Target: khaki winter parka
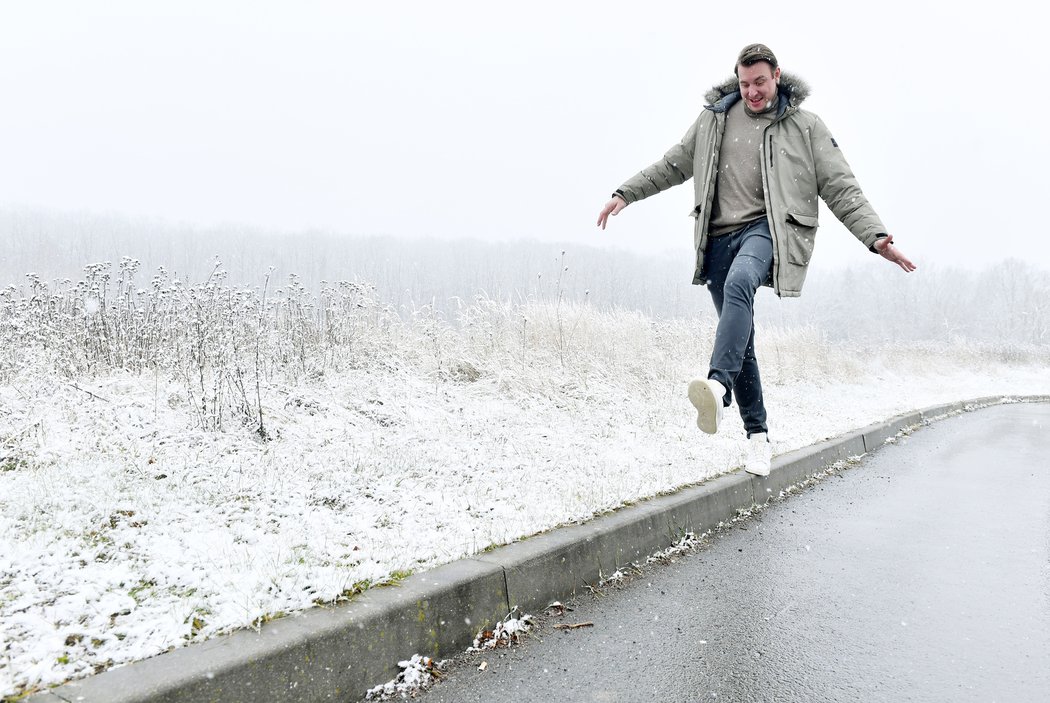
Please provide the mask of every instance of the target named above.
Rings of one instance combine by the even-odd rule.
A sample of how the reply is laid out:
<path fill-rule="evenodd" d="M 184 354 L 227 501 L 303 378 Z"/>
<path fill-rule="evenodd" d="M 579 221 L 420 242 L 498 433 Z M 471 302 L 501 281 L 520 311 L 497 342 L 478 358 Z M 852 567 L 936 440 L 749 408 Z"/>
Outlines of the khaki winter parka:
<path fill-rule="evenodd" d="M 799 297 L 814 247 L 818 221 L 818 196 L 824 200 L 833 214 L 869 249 L 886 229 L 864 195 L 839 146 L 819 117 L 798 107 L 809 94 L 808 86 L 797 77 L 782 71 L 777 116 L 764 130 L 762 149 L 763 181 L 766 212 L 774 247 L 772 277 L 768 283 L 780 297 Z M 697 253 L 693 284 L 706 284 L 704 256 L 715 193 L 715 181 L 727 109 L 741 98 L 736 78 L 731 78 L 705 95 L 709 103 L 679 143 L 666 152 L 663 158 L 628 180 L 617 192 L 629 205 L 694 177 L 694 245 Z"/>

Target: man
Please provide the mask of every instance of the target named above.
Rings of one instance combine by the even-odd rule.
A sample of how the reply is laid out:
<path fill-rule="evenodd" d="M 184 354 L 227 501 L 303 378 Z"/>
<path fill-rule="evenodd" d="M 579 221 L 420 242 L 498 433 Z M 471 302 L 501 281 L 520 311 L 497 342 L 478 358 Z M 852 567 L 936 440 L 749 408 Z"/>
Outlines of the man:
<path fill-rule="evenodd" d="M 798 107 L 810 93 L 806 84 L 796 77 L 781 71 L 773 51 L 763 44 L 752 44 L 741 50 L 734 68 L 735 77 L 712 89 L 705 97 L 710 101 L 683 138 L 658 161 L 621 185 L 599 214 L 598 225 L 604 229 L 609 219 L 631 204 L 693 178 L 696 263 L 693 284 L 707 284 L 719 318 L 708 376 L 690 382 L 687 395 L 698 411 L 697 426 L 706 433 L 717 433 L 723 412 L 735 395 L 750 443 L 745 469 L 755 475 L 769 475 L 771 454 L 759 372 L 754 346 L 753 301 L 759 285 L 771 285 L 778 296 L 793 297 L 800 295 L 813 249 L 818 221 L 818 195 L 856 238 L 871 250 L 910 273 L 916 267 L 896 246 L 862 191 L 838 145 L 819 117 Z"/>

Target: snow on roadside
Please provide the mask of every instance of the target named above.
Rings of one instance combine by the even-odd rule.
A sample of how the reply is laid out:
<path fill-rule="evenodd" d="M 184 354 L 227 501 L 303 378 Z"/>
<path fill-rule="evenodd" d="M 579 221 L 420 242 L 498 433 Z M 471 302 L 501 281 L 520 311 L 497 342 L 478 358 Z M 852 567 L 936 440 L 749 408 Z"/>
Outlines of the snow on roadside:
<path fill-rule="evenodd" d="M 511 646 L 518 643 L 535 625 L 535 619 L 529 614 L 520 614 L 515 606 L 509 613 L 490 630 L 482 630 L 476 636 L 471 647 L 467 648 L 467 652 L 477 652 Z"/>
<path fill-rule="evenodd" d="M 689 370 L 646 356 L 649 363 L 667 365 L 657 372 L 641 365 L 636 375 L 552 368 L 541 382 L 506 369 L 485 368 L 471 381 L 439 381 L 419 369 L 360 368 L 296 384 L 270 383 L 263 408 L 276 438 L 263 443 L 246 427 L 217 432 L 196 430 L 180 384 L 165 378 L 117 373 L 73 382 L 32 374 L 0 388 L 0 696 L 63 681 L 322 603 L 345 599 L 372 585 L 723 473 L 737 466 L 744 441 L 739 419 L 731 410 L 724 431 L 713 437 L 700 434 L 683 391 Z M 913 409 L 986 395 L 1050 393 L 1050 375 L 1040 366 L 987 365 L 977 377 L 965 363 L 915 368 L 895 356 L 893 365 L 848 366 L 771 381 L 765 392 L 777 454 Z"/>
<path fill-rule="evenodd" d="M 443 662 L 437 662 L 430 657 L 415 654 L 408 660 L 401 661 L 397 664 L 402 670 L 396 678 L 384 684 L 378 685 L 367 691 L 365 697 L 365 701 L 383 701 L 401 698 L 415 697 L 419 692 L 428 687 L 441 677 L 441 669 Z"/>

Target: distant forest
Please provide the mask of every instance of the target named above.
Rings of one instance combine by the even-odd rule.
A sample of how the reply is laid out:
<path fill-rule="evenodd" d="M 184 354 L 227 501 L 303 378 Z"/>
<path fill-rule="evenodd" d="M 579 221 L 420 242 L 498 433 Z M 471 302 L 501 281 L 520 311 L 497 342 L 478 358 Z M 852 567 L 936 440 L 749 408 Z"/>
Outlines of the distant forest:
<path fill-rule="evenodd" d="M 26 209 L 0 209 L 0 286 L 28 294 L 29 273 L 46 284 L 63 279 L 78 281 L 89 264 L 111 261 L 115 270 L 122 257 L 136 258 L 143 286 L 161 265 L 173 276 L 193 284 L 207 279 L 219 261 L 231 286 L 261 287 L 272 267 L 271 287 L 287 284 L 293 274 L 305 289 L 318 292 L 323 282 L 353 281 L 373 284 L 380 301 L 403 314 L 427 306 L 446 314 L 479 296 L 506 302 L 533 300 L 584 302 L 597 307 L 636 310 L 656 318 L 715 317 L 707 292 L 691 284 L 691 257 L 649 257 L 619 250 L 535 241 L 493 243 L 473 240 L 403 239 L 388 237 L 348 237 L 313 231 L 293 233 L 234 227 L 209 229 L 107 215 L 59 213 Z M 831 342 L 842 341 L 856 346 L 924 342 L 937 345 L 975 342 L 1003 349 L 1050 345 L 1050 271 L 1019 260 L 1007 260 L 977 271 L 928 266 L 910 276 L 882 263 L 812 273 L 801 298 L 779 301 L 769 291 L 761 292 L 755 305 L 758 325 L 815 328 Z"/>

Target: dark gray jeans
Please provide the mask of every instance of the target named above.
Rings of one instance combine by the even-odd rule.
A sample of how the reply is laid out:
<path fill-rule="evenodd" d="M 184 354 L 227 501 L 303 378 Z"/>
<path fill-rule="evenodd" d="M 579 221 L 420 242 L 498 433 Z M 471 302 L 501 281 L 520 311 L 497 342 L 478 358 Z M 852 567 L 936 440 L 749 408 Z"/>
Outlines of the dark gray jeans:
<path fill-rule="evenodd" d="M 723 402 L 728 407 L 734 394 L 748 435 L 767 431 L 766 412 L 763 401 L 759 370 L 754 348 L 753 302 L 756 291 L 770 277 L 773 257 L 772 241 L 766 218 L 761 218 L 734 232 L 709 239 L 706 251 L 706 269 L 709 289 L 719 318 L 708 377 L 719 382 L 728 389 Z"/>

